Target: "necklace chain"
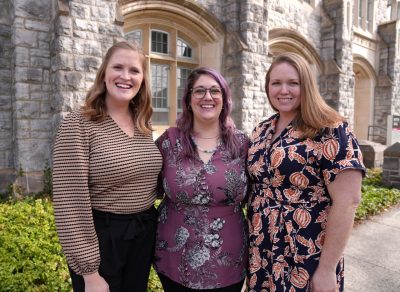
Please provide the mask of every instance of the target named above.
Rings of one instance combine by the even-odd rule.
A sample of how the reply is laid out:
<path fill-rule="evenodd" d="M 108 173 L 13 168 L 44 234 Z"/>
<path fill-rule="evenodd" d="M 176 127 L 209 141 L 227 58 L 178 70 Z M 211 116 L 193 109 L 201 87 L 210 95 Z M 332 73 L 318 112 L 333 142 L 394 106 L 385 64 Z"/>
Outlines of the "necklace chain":
<path fill-rule="evenodd" d="M 216 136 L 211 137 L 207 137 L 193 136 L 194 137 L 198 139 L 214 139 L 220 136 L 218 133 Z"/>
<path fill-rule="evenodd" d="M 219 139 L 218 138 L 217 145 L 217 146 L 213 148 L 209 149 L 205 149 L 200 147 L 196 142 L 194 137 L 192 135 L 191 137 L 193 142 L 198 150 L 201 152 L 209 154 L 213 154 L 217 149 L 220 144 L 221 144 L 221 140 Z M 211 138 L 203 138 L 206 139 L 213 139 Z M 219 135 L 215 137 L 213 138 L 215 138 L 219 136 Z"/>

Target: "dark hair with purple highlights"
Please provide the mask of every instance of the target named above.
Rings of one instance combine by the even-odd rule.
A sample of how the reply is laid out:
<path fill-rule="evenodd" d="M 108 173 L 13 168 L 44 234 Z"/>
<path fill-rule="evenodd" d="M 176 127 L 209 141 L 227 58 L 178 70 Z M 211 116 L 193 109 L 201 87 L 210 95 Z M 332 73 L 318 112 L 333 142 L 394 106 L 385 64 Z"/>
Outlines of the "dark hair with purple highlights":
<path fill-rule="evenodd" d="M 177 126 L 183 133 L 182 141 L 183 155 L 193 157 L 195 154 L 195 146 L 192 141 L 190 136 L 193 129 L 193 112 L 189 108 L 191 97 L 191 91 L 196 81 L 203 75 L 207 75 L 213 78 L 218 83 L 222 90 L 223 94 L 223 106 L 219 118 L 219 124 L 222 141 L 233 159 L 240 155 L 240 143 L 238 138 L 235 134 L 236 128 L 234 122 L 230 116 L 232 109 L 232 104 L 231 93 L 227 83 L 223 76 L 219 72 L 214 69 L 205 67 L 201 67 L 193 70 L 187 78 L 184 94 L 182 97 L 182 112 L 176 122 Z"/>

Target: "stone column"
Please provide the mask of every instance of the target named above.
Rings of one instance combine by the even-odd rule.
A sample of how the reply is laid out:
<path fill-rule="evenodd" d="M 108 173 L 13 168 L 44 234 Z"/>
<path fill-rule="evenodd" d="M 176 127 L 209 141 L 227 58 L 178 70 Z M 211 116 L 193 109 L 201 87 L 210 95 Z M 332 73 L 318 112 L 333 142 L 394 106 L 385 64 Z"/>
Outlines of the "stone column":
<path fill-rule="evenodd" d="M 265 116 L 268 107 L 264 87 L 264 76 L 267 69 L 267 58 L 268 30 L 266 24 L 266 11 L 263 0 L 251 0 L 247 1 L 227 1 L 223 9 L 225 12 L 225 18 L 224 23 L 227 29 L 224 50 L 223 62 L 224 74 L 228 81 L 231 89 L 234 103 L 234 108 L 233 117 L 238 128 L 242 129 L 248 133 L 254 128 L 255 124 Z"/>
<path fill-rule="evenodd" d="M 353 124 L 354 100 L 354 80 L 353 65 L 352 44 L 351 39 L 352 35 L 346 25 L 345 16 L 345 8 L 343 0 L 323 0 L 322 3 L 324 10 L 331 20 L 322 24 L 321 41 L 321 58 L 324 63 L 325 71 L 320 78 L 320 90 L 322 95 L 330 106 L 339 111 L 342 115 L 346 117 L 350 124 Z"/>
<path fill-rule="evenodd" d="M 13 151 L 12 120 L 12 104 L 11 100 L 12 84 L 12 65 L 11 61 L 12 55 L 11 29 L 12 19 L 12 8 L 10 0 L 0 0 L 0 21 L 0 191 L 5 189 L 8 183 L 10 183 L 13 179 L 14 170 Z"/>
<path fill-rule="evenodd" d="M 382 127 L 387 128 L 387 115 L 400 115 L 400 88 L 398 80 L 400 80 L 400 51 L 398 48 L 400 45 L 400 20 L 384 23 L 378 27 L 378 32 L 381 39 L 379 46 L 379 57 L 378 80 L 375 92 L 374 115 L 374 124 L 384 126 Z M 382 133 L 375 133 L 380 135 L 375 137 L 380 137 L 378 136 L 386 137 L 386 132 Z M 380 143 L 386 144 L 386 139 L 376 140 Z"/>
<path fill-rule="evenodd" d="M 50 67 L 49 50 L 52 2 L 47 0 L 12 0 L 12 48 L 13 52 L 12 63 L 12 111 L 13 133 L 13 167 L 20 184 L 29 192 L 33 191 L 38 189 L 41 181 L 42 171 L 46 162 L 49 158 L 50 152 L 51 124 L 49 123 L 51 116 L 50 102 L 51 96 L 49 81 L 49 71 Z"/>

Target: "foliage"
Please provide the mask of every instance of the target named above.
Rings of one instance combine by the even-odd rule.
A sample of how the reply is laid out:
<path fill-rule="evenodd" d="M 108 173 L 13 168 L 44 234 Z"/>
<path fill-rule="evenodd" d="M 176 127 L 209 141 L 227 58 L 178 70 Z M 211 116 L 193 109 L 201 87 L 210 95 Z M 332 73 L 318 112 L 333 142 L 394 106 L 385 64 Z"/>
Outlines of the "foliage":
<path fill-rule="evenodd" d="M 28 197 L 23 200 L 0 204 L 0 275 L 1 291 L 70 291 L 69 276 L 55 229 L 52 205 L 48 199 L 33 199 Z"/>
<path fill-rule="evenodd" d="M 363 181 L 362 190 L 362 199 L 360 204 L 356 211 L 356 215 L 355 219 L 359 221 L 360 220 L 368 218 L 370 216 L 378 214 L 385 210 L 389 207 L 395 205 L 400 202 L 400 189 L 384 187 L 382 183 L 382 173 L 381 169 L 369 169 L 366 176 Z"/>
<path fill-rule="evenodd" d="M 151 268 L 148 285 L 147 291 L 150 292 L 162 292 L 164 291 L 162 287 L 161 283 L 157 275 L 157 274 L 153 268 Z"/>
<path fill-rule="evenodd" d="M 10 195 L 8 200 L 0 204 L 0 291 L 71 291 L 71 284 L 65 260 L 59 244 L 55 228 L 52 204 L 48 197 L 39 197 L 37 193 L 35 196 L 29 196 L 22 199 Z M 381 182 L 381 169 L 369 169 L 363 181 L 362 190 L 362 201 L 356 213 L 356 220 L 361 220 L 378 213 L 400 202 L 400 190 L 384 187 Z M 155 270 L 151 269 L 147 292 L 163 292 L 162 287 Z M 47 179 L 51 179 L 51 169 L 48 167 Z M 50 189 L 44 189 L 41 195 L 51 193 Z M 157 199 L 156 206 L 161 202 Z"/>

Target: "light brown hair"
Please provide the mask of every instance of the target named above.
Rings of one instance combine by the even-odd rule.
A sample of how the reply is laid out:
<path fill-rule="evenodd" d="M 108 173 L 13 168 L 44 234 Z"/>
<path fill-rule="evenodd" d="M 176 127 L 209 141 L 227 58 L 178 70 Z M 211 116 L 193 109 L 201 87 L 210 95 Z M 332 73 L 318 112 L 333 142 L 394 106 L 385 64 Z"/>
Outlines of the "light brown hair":
<path fill-rule="evenodd" d="M 313 138 L 320 132 L 328 128 L 332 128 L 339 122 L 344 121 L 344 117 L 326 103 L 319 91 L 317 86 L 317 82 L 308 63 L 304 58 L 297 54 L 292 52 L 285 52 L 275 57 L 267 72 L 266 77 L 265 89 L 268 97 L 269 103 L 275 111 L 279 111 L 272 105 L 269 95 L 269 90 L 270 75 L 273 68 L 279 64 L 286 63 L 294 67 L 299 74 L 300 88 L 300 112 L 294 119 L 292 122 L 293 127 L 303 132 L 302 138 Z"/>
<path fill-rule="evenodd" d="M 108 50 L 99 69 L 98 69 L 94 83 L 87 93 L 85 103 L 83 107 L 83 114 L 93 121 L 99 121 L 104 120 L 107 116 L 107 112 L 105 100 L 107 91 L 104 80 L 106 69 L 113 54 L 118 50 L 122 49 L 127 50 L 131 50 L 138 53 L 142 61 L 143 73 L 143 80 L 139 90 L 135 98 L 130 102 L 129 107 L 135 125 L 142 134 L 150 134 L 152 130 L 150 121 L 153 111 L 151 105 L 151 92 L 146 59 L 142 50 L 133 44 L 126 41 L 120 41 L 111 46 Z"/>

